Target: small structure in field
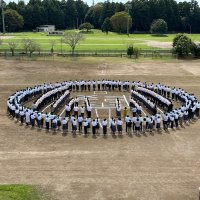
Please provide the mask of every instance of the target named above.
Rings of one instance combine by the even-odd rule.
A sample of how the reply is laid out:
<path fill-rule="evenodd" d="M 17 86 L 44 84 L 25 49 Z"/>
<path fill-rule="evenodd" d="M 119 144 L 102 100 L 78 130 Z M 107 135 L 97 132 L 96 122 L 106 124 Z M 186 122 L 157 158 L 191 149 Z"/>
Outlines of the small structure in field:
<path fill-rule="evenodd" d="M 50 33 L 49 31 L 47 35 L 50 36 L 63 36 L 64 35 L 64 31 L 50 31 Z"/>
<path fill-rule="evenodd" d="M 42 25 L 36 28 L 37 32 L 54 32 L 55 30 L 55 25 Z"/>

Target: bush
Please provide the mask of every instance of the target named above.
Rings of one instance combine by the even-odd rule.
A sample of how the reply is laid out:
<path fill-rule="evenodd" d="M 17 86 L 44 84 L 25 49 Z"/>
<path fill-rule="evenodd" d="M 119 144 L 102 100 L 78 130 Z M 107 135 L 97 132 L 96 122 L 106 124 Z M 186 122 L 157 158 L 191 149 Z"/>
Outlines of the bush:
<path fill-rule="evenodd" d="M 133 47 L 134 46 L 129 46 L 127 49 L 127 54 L 130 58 L 132 56 L 134 52 Z"/>
<path fill-rule="evenodd" d="M 91 24 L 87 22 L 82 24 L 81 24 L 79 28 L 81 30 L 86 30 L 88 32 L 95 27 Z"/>
<path fill-rule="evenodd" d="M 182 57 L 187 56 L 194 51 L 194 45 L 195 45 L 190 38 L 183 34 L 178 34 L 173 40 L 173 52 L 177 54 L 178 56 Z"/>
<path fill-rule="evenodd" d="M 168 28 L 166 21 L 162 19 L 157 19 L 153 21 L 150 28 L 150 32 L 152 33 L 159 34 L 163 34 L 167 32 Z"/>

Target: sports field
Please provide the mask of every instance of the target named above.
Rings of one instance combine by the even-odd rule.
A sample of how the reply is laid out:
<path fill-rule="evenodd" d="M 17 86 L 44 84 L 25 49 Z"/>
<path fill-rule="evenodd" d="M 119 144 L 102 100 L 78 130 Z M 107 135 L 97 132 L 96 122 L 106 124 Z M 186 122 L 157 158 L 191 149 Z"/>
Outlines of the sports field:
<path fill-rule="evenodd" d="M 122 35 L 115 33 L 111 32 L 107 35 L 99 30 L 94 30 L 93 33 L 88 34 L 84 34 L 84 41 L 81 41 L 79 45 L 77 46 L 77 50 L 126 50 L 128 46 L 132 45 L 139 48 L 144 49 L 171 49 L 172 41 L 176 34 L 170 34 L 162 36 L 156 36 L 149 34 L 130 34 L 129 37 L 126 35 Z M 0 49 L 9 49 L 7 43 L 11 41 L 15 41 L 18 43 L 17 48 L 19 49 L 23 49 L 22 43 L 22 39 L 26 38 L 30 38 L 36 40 L 41 46 L 41 50 L 50 50 L 50 44 L 49 40 L 56 40 L 55 51 L 61 52 L 61 48 L 64 51 L 70 50 L 69 46 L 65 44 L 61 41 L 61 36 L 47 36 L 46 33 L 39 33 L 24 32 L 20 33 L 9 33 L 1 37 L 5 40 L 1 46 L 0 44 Z M 187 34 L 194 42 L 200 42 L 200 34 Z M 65 32 L 74 32 L 72 30 Z"/>
<path fill-rule="evenodd" d="M 130 136 L 125 134 L 121 137 L 108 135 L 107 137 L 86 137 L 79 135 L 75 138 L 70 134 L 63 136 L 59 133 L 55 134 L 21 126 L 6 115 L 6 101 L 8 96 L 17 90 L 47 82 L 54 82 L 74 79 L 115 79 L 154 82 L 182 88 L 194 94 L 200 99 L 200 61 L 196 60 L 191 61 L 173 60 L 143 60 L 135 61 L 124 58 L 92 58 L 88 57 L 76 59 L 64 58 L 59 61 L 40 61 L 0 60 L 0 130 L 0 161 L 1 165 L 0 172 L 0 184 L 27 184 L 39 186 L 55 200 L 92 200 L 96 199 L 107 200 L 147 200 L 173 200 L 189 200 L 198 199 L 198 189 L 200 185 L 200 137 L 199 133 L 200 119 L 179 130 L 159 133 L 134 135 Z"/>

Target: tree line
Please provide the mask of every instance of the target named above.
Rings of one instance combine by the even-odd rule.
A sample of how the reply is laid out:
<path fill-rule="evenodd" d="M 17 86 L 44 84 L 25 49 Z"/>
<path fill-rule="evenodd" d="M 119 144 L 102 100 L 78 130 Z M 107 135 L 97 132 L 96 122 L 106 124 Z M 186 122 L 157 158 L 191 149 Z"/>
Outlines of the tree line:
<path fill-rule="evenodd" d="M 126 4 L 106 1 L 95 5 L 89 6 L 81 0 L 73 1 L 75 0 L 31 0 L 26 4 L 21 0 L 17 3 L 11 2 L 5 5 L 5 19 L 7 31 L 26 31 L 35 29 L 37 26 L 45 24 L 51 24 L 55 25 L 57 29 L 67 29 L 78 28 L 82 23 L 87 22 L 91 23 L 94 27 L 94 28 L 101 29 L 103 24 L 109 24 L 109 19 L 119 12 L 127 12 Z M 133 0 L 128 2 L 130 4 L 129 11 L 132 23 L 130 32 L 148 32 L 153 21 L 157 19 L 162 19 L 167 23 L 168 31 L 171 32 L 190 32 L 195 33 L 200 32 L 200 8 L 197 1 L 193 0 L 189 2 L 177 2 L 174 0 Z M 0 18 L 0 29 L 2 32 L 2 21 Z"/>

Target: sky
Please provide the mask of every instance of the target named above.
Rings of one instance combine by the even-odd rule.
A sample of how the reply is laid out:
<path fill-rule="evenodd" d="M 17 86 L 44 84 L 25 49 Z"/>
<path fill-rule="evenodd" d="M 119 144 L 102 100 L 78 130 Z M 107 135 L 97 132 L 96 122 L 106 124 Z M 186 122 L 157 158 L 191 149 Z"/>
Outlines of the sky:
<path fill-rule="evenodd" d="M 92 5 L 93 0 L 84 0 L 82 1 L 87 2 L 88 5 Z M 113 0 L 113 3 L 114 2 L 123 2 L 124 3 L 128 1 L 129 0 Z M 18 0 L 3 0 L 7 3 L 11 2 L 15 1 L 13 2 L 18 2 Z M 104 0 L 94 0 L 95 4 L 99 2 L 104 2 Z M 177 0 L 177 2 L 180 2 L 185 0 Z M 197 0 L 197 1 L 199 4 L 200 6 L 200 0 Z M 25 0 L 23 1 L 27 2 L 30 0 Z M 187 0 L 185 1 L 189 1 L 191 0 Z M 109 0 L 111 1 L 112 1 L 112 0 Z"/>

